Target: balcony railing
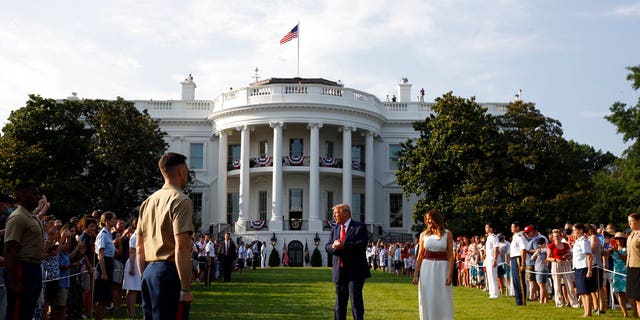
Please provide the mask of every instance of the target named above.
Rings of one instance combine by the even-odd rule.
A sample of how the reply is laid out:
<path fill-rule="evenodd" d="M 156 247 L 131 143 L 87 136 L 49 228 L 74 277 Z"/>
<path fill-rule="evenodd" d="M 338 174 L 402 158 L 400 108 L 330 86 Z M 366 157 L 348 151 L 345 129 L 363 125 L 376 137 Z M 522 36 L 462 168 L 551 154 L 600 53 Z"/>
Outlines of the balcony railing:
<path fill-rule="evenodd" d="M 310 157 L 306 156 L 282 156 L 282 164 L 285 166 L 310 166 Z M 343 158 L 327 157 L 319 157 L 319 167 L 330 168 L 343 168 Z M 273 167 L 273 159 L 269 156 L 264 157 L 254 157 L 250 158 L 249 163 L 250 168 L 263 167 Z M 228 171 L 241 169 L 241 163 L 239 159 L 226 162 Z M 360 171 L 365 171 L 366 167 L 364 162 L 357 160 L 352 160 L 351 166 L 353 170 Z"/>

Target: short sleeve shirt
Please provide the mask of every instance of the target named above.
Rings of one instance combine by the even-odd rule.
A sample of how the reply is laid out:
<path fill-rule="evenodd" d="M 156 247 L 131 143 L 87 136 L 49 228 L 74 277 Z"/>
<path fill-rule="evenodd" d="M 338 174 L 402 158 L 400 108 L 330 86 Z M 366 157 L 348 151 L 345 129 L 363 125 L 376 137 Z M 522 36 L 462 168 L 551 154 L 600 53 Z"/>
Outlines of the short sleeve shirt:
<path fill-rule="evenodd" d="M 157 191 L 144 201 L 140 207 L 138 225 L 136 230 L 138 237 L 142 239 L 144 247 L 145 257 L 146 262 L 158 261 L 175 260 L 175 235 L 187 232 L 191 235 L 193 232 L 193 205 L 191 199 L 180 190 L 170 185 L 165 184 L 161 189 Z"/>
<path fill-rule="evenodd" d="M 632 231 L 629 236 L 627 240 L 627 264 L 626 262 L 627 267 L 631 267 L 636 268 L 640 267 L 640 231 Z"/>
<path fill-rule="evenodd" d="M 499 247 L 499 242 L 498 238 L 495 234 L 491 234 L 487 236 L 487 239 L 485 245 L 485 252 L 486 258 L 484 260 L 494 262 L 492 261 L 497 260 L 497 257 L 494 257 L 495 249 L 495 248 Z"/>
<path fill-rule="evenodd" d="M 44 231 L 42 224 L 34 215 L 25 208 L 19 205 L 18 208 L 11 214 L 7 220 L 4 239 L 5 243 L 11 241 L 17 241 L 20 245 L 20 249 L 18 253 L 18 260 L 24 260 L 30 259 L 38 260 L 42 260 L 44 257 L 45 244 Z"/>
<path fill-rule="evenodd" d="M 207 255 L 211 257 L 215 257 L 214 241 L 209 241 L 206 245 L 205 250 Z"/>
<path fill-rule="evenodd" d="M 98 254 L 100 249 L 104 249 L 104 257 L 114 257 L 115 253 L 115 246 L 113 243 L 113 239 L 111 234 L 104 227 L 98 234 L 96 238 L 95 245 L 95 253 Z"/>
<path fill-rule="evenodd" d="M 578 269 L 588 268 L 587 261 L 587 255 L 591 254 L 591 245 L 589 239 L 583 236 L 575 241 L 573 249 L 573 268 Z"/>
<path fill-rule="evenodd" d="M 567 254 L 569 251 L 569 246 L 567 243 L 563 243 L 563 245 L 562 249 L 558 248 L 555 243 L 554 244 L 553 242 L 548 245 L 550 257 L 556 259 L 564 259 Z"/>
<path fill-rule="evenodd" d="M 525 238 L 520 231 L 519 233 L 514 234 L 510 246 L 510 250 L 509 250 L 511 258 L 516 257 L 520 257 L 522 253 L 522 250 L 525 250 L 526 246 L 526 242 Z"/>

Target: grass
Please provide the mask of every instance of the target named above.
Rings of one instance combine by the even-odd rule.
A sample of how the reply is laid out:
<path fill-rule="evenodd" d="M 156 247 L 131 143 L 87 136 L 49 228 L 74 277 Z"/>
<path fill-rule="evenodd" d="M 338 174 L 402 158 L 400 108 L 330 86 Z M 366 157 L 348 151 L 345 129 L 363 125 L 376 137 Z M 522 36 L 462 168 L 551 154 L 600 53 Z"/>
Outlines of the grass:
<path fill-rule="evenodd" d="M 194 301 L 191 307 L 190 319 L 227 319 L 231 320 L 278 319 L 333 319 L 334 289 L 329 268 L 269 268 L 247 271 L 241 274 L 234 272 L 230 283 L 215 282 L 211 287 L 206 287 L 199 283 L 194 284 Z M 526 307 L 516 306 L 513 296 L 489 300 L 486 292 L 477 289 L 454 287 L 454 307 L 456 319 L 488 319 L 492 318 L 525 320 L 530 319 L 557 319 L 578 318 L 582 315 L 583 309 L 556 308 L 552 301 L 545 306 L 531 301 Z M 409 277 L 400 277 L 375 271 L 366 282 L 364 287 L 365 317 L 370 320 L 413 320 L 418 318 L 417 297 L 417 287 L 411 284 Z M 622 318 L 622 312 L 617 309 L 595 318 L 602 319 Z M 123 308 L 110 314 L 115 319 L 124 318 L 124 312 Z M 347 318 L 351 318 L 349 310 Z"/>

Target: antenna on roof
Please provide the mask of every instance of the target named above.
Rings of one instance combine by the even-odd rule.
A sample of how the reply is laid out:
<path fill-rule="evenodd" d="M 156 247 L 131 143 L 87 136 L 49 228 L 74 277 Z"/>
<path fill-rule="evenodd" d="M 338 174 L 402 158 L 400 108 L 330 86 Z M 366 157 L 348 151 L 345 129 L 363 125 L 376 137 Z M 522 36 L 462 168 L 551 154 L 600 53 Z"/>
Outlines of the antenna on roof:
<path fill-rule="evenodd" d="M 252 77 L 254 78 L 256 83 L 259 81 L 260 77 L 258 73 L 259 71 L 258 67 L 256 67 L 254 71 L 255 73 L 256 74 Z"/>
<path fill-rule="evenodd" d="M 520 89 L 519 88 L 518 93 L 515 94 L 513 102 L 517 101 L 521 101 L 522 99 L 522 89 Z"/>

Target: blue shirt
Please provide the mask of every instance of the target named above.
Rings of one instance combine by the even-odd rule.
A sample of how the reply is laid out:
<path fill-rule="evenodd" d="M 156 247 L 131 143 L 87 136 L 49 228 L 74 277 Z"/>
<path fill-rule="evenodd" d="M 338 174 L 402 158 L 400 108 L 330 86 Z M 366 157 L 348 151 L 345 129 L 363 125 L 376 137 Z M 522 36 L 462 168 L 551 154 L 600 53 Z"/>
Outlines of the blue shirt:
<path fill-rule="evenodd" d="M 113 258 L 115 254 L 115 245 L 113 244 L 113 240 L 111 235 L 107 229 L 103 228 L 98 234 L 96 238 L 95 245 L 95 253 L 98 254 L 100 249 L 104 249 L 104 256 Z"/>
<path fill-rule="evenodd" d="M 67 268 L 64 270 L 60 269 L 60 274 L 59 287 L 62 288 L 69 288 L 70 286 L 70 277 L 69 279 L 71 269 Z M 61 267 L 68 266 L 70 265 L 70 261 L 69 254 L 65 252 L 60 252 L 59 255 L 59 266 Z"/>

